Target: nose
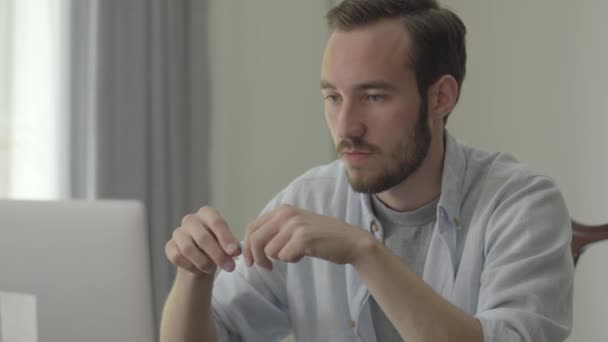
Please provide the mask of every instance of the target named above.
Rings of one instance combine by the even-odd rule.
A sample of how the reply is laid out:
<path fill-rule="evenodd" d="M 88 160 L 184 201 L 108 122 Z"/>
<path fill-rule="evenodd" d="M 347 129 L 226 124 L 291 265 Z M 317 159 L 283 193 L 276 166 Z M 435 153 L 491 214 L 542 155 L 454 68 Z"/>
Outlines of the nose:
<path fill-rule="evenodd" d="M 336 134 L 338 138 L 344 138 L 363 137 L 366 132 L 366 127 L 362 119 L 362 114 L 357 106 L 351 101 L 344 100 L 337 114 L 336 123 Z"/>

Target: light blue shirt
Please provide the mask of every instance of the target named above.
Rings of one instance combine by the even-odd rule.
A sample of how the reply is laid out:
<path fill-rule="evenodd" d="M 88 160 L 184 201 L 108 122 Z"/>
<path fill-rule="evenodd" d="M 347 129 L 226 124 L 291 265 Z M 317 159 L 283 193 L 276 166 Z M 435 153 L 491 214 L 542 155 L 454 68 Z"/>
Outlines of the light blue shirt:
<path fill-rule="evenodd" d="M 437 218 L 429 246 L 422 279 L 445 299 L 481 321 L 485 342 L 555 342 L 564 341 L 569 334 L 572 320 L 573 262 L 570 247 L 571 233 L 570 218 L 562 196 L 553 181 L 505 154 L 485 152 L 460 143 L 446 132 L 446 150 Z M 275 262 L 272 273 L 257 267 L 247 268 L 241 258 L 233 273 L 221 272 L 215 282 L 212 301 L 219 341 L 276 341 L 293 332 L 297 341 L 372 342 L 377 341 L 370 310 L 370 293 L 355 269 L 349 265 L 338 265 L 316 258 L 307 257 L 296 263 Z M 349 186 L 341 160 L 337 160 L 330 164 L 312 169 L 294 181 L 268 204 L 264 213 L 284 203 L 337 218 L 372 233 L 370 227 L 374 223 L 380 226 L 375 237 L 382 242 L 383 230 L 372 210 L 370 196 L 356 192 Z"/>

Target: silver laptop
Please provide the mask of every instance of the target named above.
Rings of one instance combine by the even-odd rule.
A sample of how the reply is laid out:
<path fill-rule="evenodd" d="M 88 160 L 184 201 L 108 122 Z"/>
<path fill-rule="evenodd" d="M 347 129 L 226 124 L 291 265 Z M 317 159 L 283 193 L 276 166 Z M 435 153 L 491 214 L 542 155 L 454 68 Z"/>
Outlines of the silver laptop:
<path fill-rule="evenodd" d="M 155 337 L 153 318 L 149 250 L 144 207 L 136 201 L 26 201 L 0 200 L 0 291 L 29 293 L 36 295 L 38 318 L 38 334 L 40 342 L 151 342 Z"/>

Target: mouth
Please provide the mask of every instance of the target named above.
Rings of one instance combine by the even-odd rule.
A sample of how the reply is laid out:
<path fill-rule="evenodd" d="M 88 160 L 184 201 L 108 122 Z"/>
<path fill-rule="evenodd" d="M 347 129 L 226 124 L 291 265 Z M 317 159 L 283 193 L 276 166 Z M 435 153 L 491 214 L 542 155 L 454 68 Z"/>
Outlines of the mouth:
<path fill-rule="evenodd" d="M 343 160 L 350 166 L 357 166 L 361 165 L 369 160 L 373 155 L 373 153 L 367 151 L 353 150 L 345 150 L 340 153 Z"/>

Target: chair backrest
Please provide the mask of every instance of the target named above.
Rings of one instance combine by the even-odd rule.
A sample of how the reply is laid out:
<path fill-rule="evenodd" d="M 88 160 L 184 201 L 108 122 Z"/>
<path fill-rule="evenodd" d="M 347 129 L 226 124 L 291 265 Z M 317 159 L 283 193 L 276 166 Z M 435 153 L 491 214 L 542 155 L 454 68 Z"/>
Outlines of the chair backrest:
<path fill-rule="evenodd" d="M 36 295 L 39 340 L 46 342 L 148 342 L 155 340 L 155 333 L 152 306 L 149 248 L 144 208 L 140 203 L 132 201 L 22 201 L 0 200 L 0 291 L 29 293 Z"/>
<path fill-rule="evenodd" d="M 605 326 L 608 315 L 608 269 L 606 265 L 608 261 L 608 224 L 592 226 L 581 224 L 577 222 L 572 222 L 573 236 L 571 246 L 576 267 L 575 272 L 573 332 L 567 342 L 608 341 L 608 331 Z"/>
<path fill-rule="evenodd" d="M 605 240 L 608 240 L 608 224 L 591 226 L 572 221 L 572 229 L 573 233 L 571 245 L 575 265 L 577 263 L 580 256 L 585 250 L 591 244 Z"/>

